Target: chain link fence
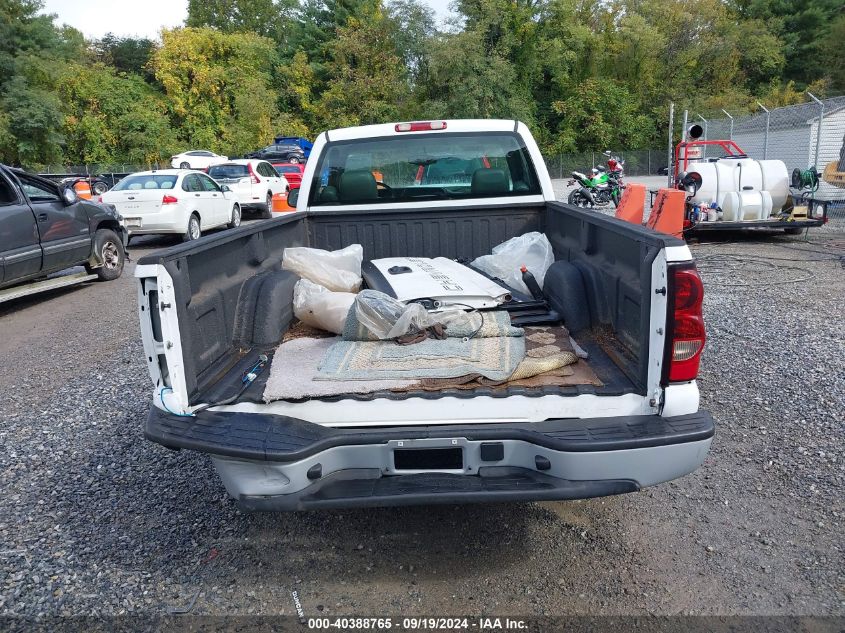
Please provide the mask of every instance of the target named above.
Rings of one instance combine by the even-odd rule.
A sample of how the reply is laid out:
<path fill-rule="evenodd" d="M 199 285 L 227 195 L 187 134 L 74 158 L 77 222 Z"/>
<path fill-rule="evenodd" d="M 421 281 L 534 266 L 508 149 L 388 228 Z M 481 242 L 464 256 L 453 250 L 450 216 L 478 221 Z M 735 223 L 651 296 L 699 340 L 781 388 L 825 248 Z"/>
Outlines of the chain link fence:
<path fill-rule="evenodd" d="M 548 155 L 544 157 L 552 179 L 565 179 L 570 178 L 572 171 L 578 171 L 583 173 L 594 167 L 605 166 L 608 158 L 601 152 L 594 151 L 553 155 Z M 612 156 L 621 158 L 625 161 L 624 170 L 625 175 L 634 177 L 664 174 L 667 162 L 667 150 L 645 149 L 646 150 L 618 151 L 611 150 Z"/>

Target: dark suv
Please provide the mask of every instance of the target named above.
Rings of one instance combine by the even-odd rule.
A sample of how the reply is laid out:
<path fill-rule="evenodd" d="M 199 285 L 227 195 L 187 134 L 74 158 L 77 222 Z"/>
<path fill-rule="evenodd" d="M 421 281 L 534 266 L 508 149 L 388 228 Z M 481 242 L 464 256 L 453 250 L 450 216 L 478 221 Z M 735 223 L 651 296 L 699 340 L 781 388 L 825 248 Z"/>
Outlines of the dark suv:
<path fill-rule="evenodd" d="M 246 158 L 252 158 L 270 161 L 291 163 L 296 164 L 305 162 L 305 155 L 302 149 L 296 145 L 286 144 L 274 144 L 246 155 Z"/>
<path fill-rule="evenodd" d="M 121 275 L 124 265 L 127 234 L 121 223 L 121 218 L 111 206 L 81 200 L 72 187 L 59 185 L 51 181 L 20 170 L 0 165 L 0 288 L 41 277 L 73 266 L 84 265 L 88 271 L 103 280 L 113 280 Z"/>

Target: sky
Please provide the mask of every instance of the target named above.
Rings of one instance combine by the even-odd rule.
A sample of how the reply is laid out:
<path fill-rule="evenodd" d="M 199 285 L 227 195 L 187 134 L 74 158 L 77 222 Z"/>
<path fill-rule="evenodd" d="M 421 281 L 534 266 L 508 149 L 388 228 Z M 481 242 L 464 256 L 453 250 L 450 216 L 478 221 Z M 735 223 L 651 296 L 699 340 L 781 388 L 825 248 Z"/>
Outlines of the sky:
<path fill-rule="evenodd" d="M 67 24 L 78 29 L 89 39 L 99 38 L 110 32 L 120 36 L 146 37 L 152 39 L 156 39 L 161 28 L 178 26 L 182 24 L 187 14 L 187 0 L 44 0 L 45 12 L 58 15 L 58 24 Z M 439 22 L 449 14 L 448 7 L 450 0 L 424 0 L 436 13 Z"/>

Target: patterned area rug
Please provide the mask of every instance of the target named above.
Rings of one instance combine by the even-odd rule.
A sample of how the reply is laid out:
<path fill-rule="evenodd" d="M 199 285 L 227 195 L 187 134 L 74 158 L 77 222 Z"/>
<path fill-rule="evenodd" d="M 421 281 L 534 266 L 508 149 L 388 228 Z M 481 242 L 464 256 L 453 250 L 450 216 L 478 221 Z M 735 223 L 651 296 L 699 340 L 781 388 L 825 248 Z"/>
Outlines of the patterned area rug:
<path fill-rule="evenodd" d="M 470 374 L 479 375 L 492 380 L 506 380 L 525 357 L 525 339 L 521 336 L 476 337 L 466 341 L 460 338 L 448 338 L 444 340 L 428 339 L 413 345 L 402 346 L 390 341 L 339 341 L 330 348 L 320 365 L 317 380 L 367 380 L 445 378 L 453 378 Z"/>

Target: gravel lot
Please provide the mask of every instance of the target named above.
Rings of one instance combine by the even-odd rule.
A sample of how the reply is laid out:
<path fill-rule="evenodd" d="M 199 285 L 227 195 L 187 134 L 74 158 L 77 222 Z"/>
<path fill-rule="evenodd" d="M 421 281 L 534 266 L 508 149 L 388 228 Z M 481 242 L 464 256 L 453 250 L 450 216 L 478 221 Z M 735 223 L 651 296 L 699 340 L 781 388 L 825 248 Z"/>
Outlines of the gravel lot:
<path fill-rule="evenodd" d="M 683 479 L 630 495 L 581 502 L 387 509 L 275 515 L 241 514 L 227 497 L 206 457 L 186 451 L 175 453 L 143 440 L 142 428 L 152 395 L 139 340 L 131 264 L 119 281 L 74 288 L 0 307 L 0 482 L 0 615 L 161 613 L 187 607 L 199 614 L 293 614 L 292 590 L 297 589 L 307 615 L 588 614 L 845 614 L 843 542 L 843 420 L 845 416 L 845 344 L 840 323 L 845 312 L 845 232 L 811 233 L 811 244 L 779 234 L 756 236 L 731 235 L 693 246 L 705 281 L 709 339 L 700 380 L 703 407 L 711 410 L 719 423 L 712 451 L 702 468 Z M 131 249 L 135 258 L 171 242 L 148 238 Z"/>

